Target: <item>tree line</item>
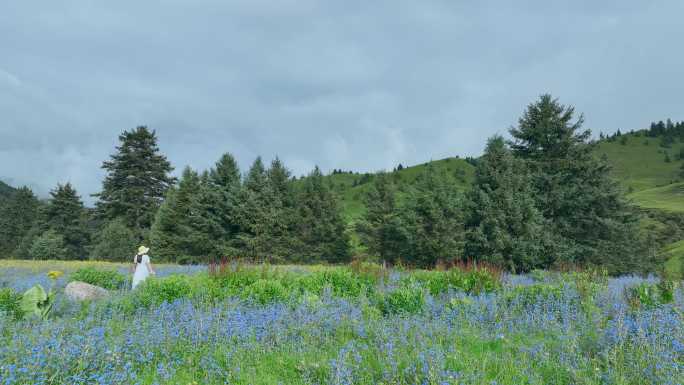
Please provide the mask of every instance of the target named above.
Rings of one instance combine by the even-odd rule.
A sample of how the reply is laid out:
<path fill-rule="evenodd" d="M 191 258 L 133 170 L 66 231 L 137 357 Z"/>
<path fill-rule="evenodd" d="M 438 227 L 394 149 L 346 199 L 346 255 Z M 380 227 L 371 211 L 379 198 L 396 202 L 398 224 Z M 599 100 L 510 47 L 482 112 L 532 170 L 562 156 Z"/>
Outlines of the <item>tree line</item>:
<path fill-rule="evenodd" d="M 258 157 L 244 175 L 231 154 L 226 153 L 207 171 L 185 168 L 178 180 L 171 175 L 173 168 L 157 146 L 156 133 L 143 126 L 121 133 L 116 151 L 101 167 L 107 172 L 94 208 L 86 208 L 72 184 L 58 185 L 43 203 L 26 186 L 17 190 L 0 205 L 0 257 L 36 259 L 99 259 L 126 262 L 139 242 L 149 243 L 156 259 L 182 263 L 206 263 L 224 257 L 238 257 L 287 263 L 348 262 L 354 253 L 385 262 L 425 267 L 461 260 L 485 261 L 512 271 L 526 271 L 565 264 L 606 266 L 616 273 L 639 270 L 650 266 L 638 238 L 638 213 L 627 202 L 621 189 L 610 177 L 607 160 L 594 157 L 588 130 L 582 130 L 583 117 L 547 94 L 529 106 L 510 133 L 510 142 L 497 135 L 489 140 L 484 155 L 470 163 L 476 166 L 475 181 L 470 191 L 460 193 L 454 176 L 429 164 L 409 187 L 398 188 L 396 179 L 385 173 L 374 175 L 364 196 L 365 210 L 362 217 L 348 226 L 343 216 L 340 201 L 319 168 L 297 180 L 278 157 L 267 165 Z M 359 245 L 352 249 L 351 237 L 358 238 Z"/>
<path fill-rule="evenodd" d="M 449 175 L 439 173 L 428 165 L 408 196 L 403 197 L 396 193 L 396 186 L 387 175 L 381 174 L 376 178 L 366 200 L 367 212 L 356 228 L 370 253 L 390 262 L 432 266 L 440 261 L 466 260 L 485 261 L 511 271 L 523 271 L 567 265 L 578 266 L 605 266 L 614 274 L 652 269 L 656 261 L 649 257 L 638 226 L 639 214 L 626 200 L 622 189 L 610 176 L 610 168 L 605 158 L 598 158 L 592 154 L 594 143 L 590 141 L 590 130 L 582 130 L 583 116 L 576 116 L 573 106 L 564 106 L 549 95 L 542 95 L 538 101 L 529 105 L 517 125 L 508 130 L 513 140 L 506 141 L 499 135 L 489 139 L 483 156 L 477 160 L 474 184 L 468 192 L 460 195 L 452 186 Z"/>

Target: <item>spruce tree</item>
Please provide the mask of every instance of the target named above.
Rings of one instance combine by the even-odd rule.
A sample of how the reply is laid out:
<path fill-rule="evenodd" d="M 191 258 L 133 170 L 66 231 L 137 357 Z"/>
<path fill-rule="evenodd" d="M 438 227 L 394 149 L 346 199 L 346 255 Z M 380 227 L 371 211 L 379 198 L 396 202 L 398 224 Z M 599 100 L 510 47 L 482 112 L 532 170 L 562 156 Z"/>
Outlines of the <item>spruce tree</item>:
<path fill-rule="evenodd" d="M 297 221 L 296 228 L 297 240 L 300 244 L 301 253 L 298 257 L 300 261 L 322 261 L 334 263 L 348 262 L 350 258 L 349 239 L 345 231 L 345 225 L 337 199 L 328 187 L 320 170 L 317 166 L 304 180 L 300 190 L 297 195 Z"/>
<path fill-rule="evenodd" d="M 237 255 L 239 245 L 237 238 L 240 233 L 239 202 L 241 186 L 241 177 L 239 168 L 232 154 L 225 153 L 209 172 L 208 176 L 204 176 L 199 198 L 194 202 L 198 206 L 196 212 L 203 212 L 204 216 L 198 219 L 199 225 L 214 241 L 216 245 L 215 251 L 216 257 Z"/>
<path fill-rule="evenodd" d="M 240 225 L 240 234 L 238 235 L 239 247 L 250 257 L 256 259 L 262 259 L 269 258 L 268 251 L 268 230 L 271 225 L 270 207 L 268 185 L 266 170 L 260 156 L 253 163 L 246 176 L 238 197 L 239 207 L 237 214 Z"/>
<path fill-rule="evenodd" d="M 67 258 L 72 259 L 85 259 L 87 256 L 86 248 L 89 243 L 89 234 L 86 224 L 87 214 L 83 204 L 77 192 L 70 183 L 63 185 L 59 184 L 55 189 L 50 192 L 51 198 L 45 207 L 44 214 L 45 227 L 49 230 L 54 231 L 62 237 L 67 253 Z"/>
<path fill-rule="evenodd" d="M 428 163 L 409 191 L 404 206 L 400 209 L 401 229 L 406 238 L 401 257 L 402 261 L 413 266 L 432 267 L 439 261 L 451 261 L 462 257 L 463 247 L 463 220 L 460 197 L 453 179 L 443 170 L 437 170 L 432 163 Z"/>
<path fill-rule="evenodd" d="M 106 220 L 112 220 L 116 218 L 123 218 L 127 226 L 135 231 L 138 236 L 142 237 L 143 233 L 150 228 L 156 211 L 163 200 L 166 192 L 176 181 L 169 174 L 173 169 L 165 157 L 159 153 L 156 134 L 145 127 L 141 126 L 133 130 L 123 132 L 119 137 L 120 145 L 116 147 L 117 153 L 112 155 L 110 160 L 103 163 L 102 168 L 107 171 L 102 190 L 99 194 L 94 195 L 100 199 L 97 203 L 97 209 L 100 217 Z"/>
<path fill-rule="evenodd" d="M 527 162 L 533 174 L 537 207 L 548 222 L 553 235 L 553 247 L 546 252 L 561 263 L 589 264 L 603 264 L 616 271 L 621 271 L 635 265 L 639 256 L 635 253 L 634 236 L 637 232 L 635 211 L 625 200 L 623 192 L 610 175 L 610 168 L 605 158 L 596 158 L 592 152 L 593 145 L 589 143 L 590 130 L 582 130 L 583 119 L 581 115 L 575 120 L 574 107 L 561 105 L 549 95 L 542 95 L 538 101 L 529 105 L 516 127 L 511 128 L 510 132 L 513 137 L 511 144 L 514 154 Z"/>
<path fill-rule="evenodd" d="M 167 192 L 167 196 L 157 213 L 150 234 L 150 244 L 156 255 L 165 260 L 180 263 L 192 263 L 201 262 L 211 253 L 214 244 L 212 240 L 208 239 L 208 234 L 201 231 L 197 225 L 197 216 L 204 215 L 195 211 L 196 205 L 195 201 L 200 196 L 202 179 L 195 171 L 187 167 L 184 171 L 177 187 L 173 187 Z"/>
<path fill-rule="evenodd" d="M 544 220 L 537 208 L 530 176 L 523 161 L 516 159 L 506 146 L 502 137 L 496 136 L 489 139 L 484 153 L 477 165 L 473 186 L 467 195 L 465 211 L 465 222 L 466 236 L 464 252 L 465 259 L 472 258 L 477 261 L 485 261 L 515 272 L 528 271 L 534 268 L 549 266 L 545 253 L 549 238 L 546 233 Z"/>
<path fill-rule="evenodd" d="M 268 245 L 268 252 L 279 259 L 288 260 L 292 259 L 297 252 L 295 244 L 296 208 L 292 177 L 290 172 L 277 156 L 272 162 L 266 173 L 267 177 L 267 190 L 265 204 L 268 208 L 269 221 L 266 229 Z"/>
<path fill-rule="evenodd" d="M 31 190 L 27 187 L 23 187 L 11 192 L 7 199 L 0 203 L 0 258 L 11 258 L 16 257 L 16 250 L 24 237 L 34 225 L 37 219 L 40 203 Z"/>
<path fill-rule="evenodd" d="M 357 223 L 356 228 L 362 243 L 371 255 L 379 257 L 381 261 L 395 263 L 400 255 L 402 246 L 406 239 L 406 235 L 402 231 L 398 208 L 397 207 L 395 187 L 390 176 L 385 173 L 379 173 L 374 180 L 370 188 L 364 196 L 364 202 L 366 210 L 362 219 Z"/>

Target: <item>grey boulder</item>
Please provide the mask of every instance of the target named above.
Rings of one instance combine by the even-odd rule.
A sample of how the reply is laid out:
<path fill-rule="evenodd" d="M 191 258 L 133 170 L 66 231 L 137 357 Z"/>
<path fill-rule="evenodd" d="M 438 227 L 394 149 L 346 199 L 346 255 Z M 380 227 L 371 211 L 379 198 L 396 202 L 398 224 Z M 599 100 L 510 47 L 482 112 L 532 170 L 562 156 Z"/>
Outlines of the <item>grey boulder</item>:
<path fill-rule="evenodd" d="M 65 294 L 69 299 L 79 301 L 100 299 L 105 298 L 109 296 L 109 291 L 103 288 L 83 282 L 77 281 L 73 281 L 68 284 L 65 289 Z"/>

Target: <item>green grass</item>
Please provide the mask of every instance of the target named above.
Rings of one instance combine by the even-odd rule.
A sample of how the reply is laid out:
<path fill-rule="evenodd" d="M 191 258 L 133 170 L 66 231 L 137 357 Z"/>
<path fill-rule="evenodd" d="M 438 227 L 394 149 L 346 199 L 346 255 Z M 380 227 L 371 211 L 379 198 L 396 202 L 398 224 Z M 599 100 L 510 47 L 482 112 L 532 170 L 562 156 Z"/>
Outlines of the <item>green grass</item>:
<path fill-rule="evenodd" d="M 665 265 L 665 269 L 668 273 L 673 275 L 675 277 L 682 277 L 683 273 L 682 269 L 684 261 L 684 240 L 677 242 L 673 243 L 667 246 L 661 250 L 662 255 L 667 259 Z"/>
<path fill-rule="evenodd" d="M 679 169 L 682 163 L 677 156 L 684 144 L 676 141 L 670 148 L 664 148 L 660 146 L 661 138 L 650 138 L 643 136 L 637 136 L 633 134 L 626 134 L 627 143 L 623 145 L 619 138 L 614 141 L 603 141 L 597 145 L 596 154 L 600 156 L 605 155 L 612 166 L 614 175 L 625 187 L 636 192 L 670 184 L 679 180 Z M 667 151 L 672 162 L 665 162 L 665 155 Z"/>
<path fill-rule="evenodd" d="M 663 211 L 673 213 L 679 213 L 684 212 L 684 182 L 679 182 L 668 185 L 640 191 L 629 195 L 629 198 L 633 200 L 635 204 L 643 208 L 663 210 Z"/>

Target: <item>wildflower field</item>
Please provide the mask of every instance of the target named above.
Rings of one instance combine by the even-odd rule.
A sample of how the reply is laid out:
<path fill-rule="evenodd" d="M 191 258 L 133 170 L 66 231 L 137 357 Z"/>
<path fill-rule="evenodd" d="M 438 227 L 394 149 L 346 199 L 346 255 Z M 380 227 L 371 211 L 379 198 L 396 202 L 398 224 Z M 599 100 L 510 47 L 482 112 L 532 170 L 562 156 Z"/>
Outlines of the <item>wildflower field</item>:
<path fill-rule="evenodd" d="M 125 277 L 127 266 L 95 263 L 0 261 L 0 384 L 489 384 L 684 384 L 684 361 L 683 296 L 677 282 L 635 277 L 609 278 L 597 272 L 563 273 L 537 271 L 527 275 L 507 275 L 476 268 L 435 271 L 388 270 L 367 263 L 343 267 L 303 266 L 157 266 L 158 275 L 131 292 Z M 77 304 L 66 299 L 62 288 L 74 277 L 112 285 L 110 298 Z M 38 284 L 54 294 L 54 302 L 43 317 L 13 311 L 21 293 Z"/>

